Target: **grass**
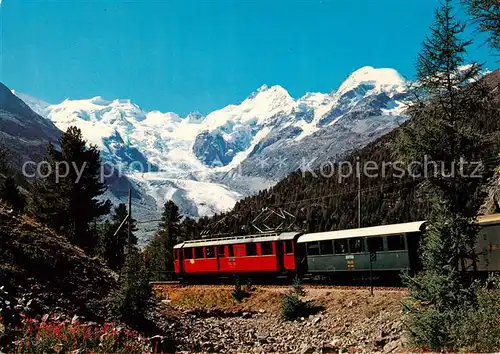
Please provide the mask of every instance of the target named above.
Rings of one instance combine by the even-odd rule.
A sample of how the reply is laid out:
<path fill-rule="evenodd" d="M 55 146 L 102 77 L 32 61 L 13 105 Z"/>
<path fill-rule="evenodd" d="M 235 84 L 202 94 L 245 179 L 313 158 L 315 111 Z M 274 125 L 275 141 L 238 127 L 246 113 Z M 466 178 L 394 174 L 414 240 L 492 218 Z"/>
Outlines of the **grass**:
<path fill-rule="evenodd" d="M 234 300 L 231 294 L 233 290 L 229 289 L 219 289 L 212 291 L 208 291 L 201 289 L 186 288 L 184 289 L 180 288 L 169 292 L 170 304 L 175 307 L 186 309 L 199 309 L 222 308 L 232 308 L 235 304 Z"/>

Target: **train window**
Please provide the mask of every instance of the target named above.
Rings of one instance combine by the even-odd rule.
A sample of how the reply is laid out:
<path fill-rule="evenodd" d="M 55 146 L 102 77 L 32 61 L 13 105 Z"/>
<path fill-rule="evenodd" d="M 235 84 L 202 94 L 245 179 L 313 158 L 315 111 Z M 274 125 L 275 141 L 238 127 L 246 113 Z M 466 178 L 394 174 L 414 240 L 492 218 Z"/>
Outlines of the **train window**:
<path fill-rule="evenodd" d="M 218 246 L 218 250 L 217 248 L 218 253 L 218 257 L 224 257 L 225 255 L 225 246 Z M 232 248 L 230 245 L 229 248 Z"/>
<path fill-rule="evenodd" d="M 319 243 L 317 242 L 313 242 L 311 243 L 307 243 L 307 254 L 310 255 L 318 255 L 320 254 Z"/>
<path fill-rule="evenodd" d="M 178 260 L 179 258 L 179 251 L 177 248 L 174 252 L 174 260 Z"/>
<path fill-rule="evenodd" d="M 402 250 L 406 249 L 405 248 L 404 235 L 395 235 L 393 236 L 388 236 L 387 239 L 387 246 L 389 251 Z"/>
<path fill-rule="evenodd" d="M 293 254 L 293 244 L 291 240 L 287 240 L 289 241 L 285 241 L 285 253 L 288 254 Z"/>
<path fill-rule="evenodd" d="M 228 256 L 230 257 L 234 257 L 234 245 L 229 245 L 228 248 Z"/>
<path fill-rule="evenodd" d="M 343 254 L 348 252 L 348 244 L 347 239 L 342 239 L 338 240 L 334 240 L 334 246 L 335 254 Z"/>
<path fill-rule="evenodd" d="M 368 247 L 369 252 L 376 252 L 383 251 L 383 238 L 381 237 L 371 237 L 367 239 Z"/>
<path fill-rule="evenodd" d="M 246 246 L 246 256 L 253 256 L 257 255 L 256 243 L 247 243 Z"/>
<path fill-rule="evenodd" d="M 361 238 L 351 238 L 353 239 L 349 239 L 349 245 L 350 253 L 359 253 L 363 252 L 364 248 L 363 245 L 364 247 L 363 239 Z"/>
<path fill-rule="evenodd" d="M 265 242 L 261 243 L 261 254 L 264 255 L 272 255 L 273 253 L 272 243 L 270 242 Z"/>
<path fill-rule="evenodd" d="M 203 248 L 201 247 L 195 247 L 194 250 L 194 258 L 199 259 L 204 258 L 203 255 Z"/>
<path fill-rule="evenodd" d="M 206 249 L 206 258 L 215 258 L 215 250 L 214 246 L 207 246 Z"/>
<path fill-rule="evenodd" d="M 326 240 L 328 241 L 320 241 L 320 252 L 322 255 L 333 254 L 333 244 L 331 240 Z"/>

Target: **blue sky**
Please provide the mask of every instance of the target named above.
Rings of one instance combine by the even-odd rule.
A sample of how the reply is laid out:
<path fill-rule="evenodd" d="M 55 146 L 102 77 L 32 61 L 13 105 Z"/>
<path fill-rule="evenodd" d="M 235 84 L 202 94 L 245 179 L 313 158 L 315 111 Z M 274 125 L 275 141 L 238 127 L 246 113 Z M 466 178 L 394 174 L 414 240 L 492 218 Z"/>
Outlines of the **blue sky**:
<path fill-rule="evenodd" d="M 408 78 L 413 78 L 415 59 L 434 16 L 438 0 L 215 0 L 97 1 L 87 0 L 43 1 L 4 0 L 0 7 L 1 35 L 0 80 L 10 87 L 54 103 L 70 98 L 88 98 L 99 95 L 107 99 L 130 98 L 146 110 L 174 111 L 182 115 L 195 110 L 205 113 L 242 100 L 262 84 L 280 84 L 294 97 L 299 97 L 308 91 L 328 92 L 334 89 L 353 71 L 362 66 L 392 67 Z M 473 59 L 487 62 L 490 69 L 496 68 L 488 48 L 477 43 L 470 49 Z"/>

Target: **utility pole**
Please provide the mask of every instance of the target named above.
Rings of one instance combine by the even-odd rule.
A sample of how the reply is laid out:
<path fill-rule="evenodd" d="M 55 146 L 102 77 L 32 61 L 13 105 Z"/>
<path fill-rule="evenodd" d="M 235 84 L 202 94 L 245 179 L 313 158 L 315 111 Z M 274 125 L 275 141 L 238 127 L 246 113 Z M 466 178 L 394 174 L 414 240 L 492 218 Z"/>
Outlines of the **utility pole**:
<path fill-rule="evenodd" d="M 358 159 L 357 170 L 357 194 L 358 214 L 358 228 L 361 228 L 361 174 L 359 168 L 359 161 Z"/>
<path fill-rule="evenodd" d="M 131 252 L 132 244 L 131 245 L 132 240 L 131 236 L 132 220 L 132 208 L 131 210 L 132 202 L 132 190 L 133 189 L 129 188 L 128 201 L 128 245 L 128 249 L 129 253 Z"/>
<path fill-rule="evenodd" d="M 361 228 L 361 175 L 359 157 L 357 157 L 357 194 L 358 224 L 358 228 Z M 369 272 L 370 292 L 370 296 L 373 296 L 373 263 L 376 259 L 376 253 L 372 250 L 372 246 L 370 242 L 368 243 L 369 259 Z"/>

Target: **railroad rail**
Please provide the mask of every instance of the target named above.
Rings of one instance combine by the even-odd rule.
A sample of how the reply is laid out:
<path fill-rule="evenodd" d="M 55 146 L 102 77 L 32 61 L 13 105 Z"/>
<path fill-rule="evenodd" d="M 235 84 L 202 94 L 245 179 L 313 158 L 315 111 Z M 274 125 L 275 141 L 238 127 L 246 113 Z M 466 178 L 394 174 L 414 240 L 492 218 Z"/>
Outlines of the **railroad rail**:
<path fill-rule="evenodd" d="M 153 287 L 170 288 L 168 287 L 195 288 L 218 289 L 233 289 L 235 285 L 225 284 L 182 284 L 177 281 L 159 281 L 150 283 Z M 306 290 L 319 289 L 341 291 L 370 291 L 370 285 L 340 285 L 310 284 L 304 283 L 303 286 Z M 375 292 L 400 292 L 407 293 L 407 287 L 377 286 L 373 288 Z M 270 290 L 268 289 L 277 290 L 286 290 L 290 289 L 291 285 L 276 285 L 266 284 L 262 285 L 256 284 L 253 287 L 257 289 Z"/>

